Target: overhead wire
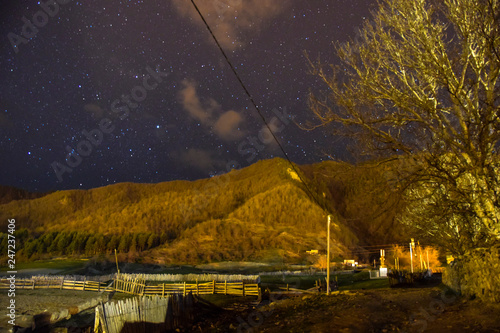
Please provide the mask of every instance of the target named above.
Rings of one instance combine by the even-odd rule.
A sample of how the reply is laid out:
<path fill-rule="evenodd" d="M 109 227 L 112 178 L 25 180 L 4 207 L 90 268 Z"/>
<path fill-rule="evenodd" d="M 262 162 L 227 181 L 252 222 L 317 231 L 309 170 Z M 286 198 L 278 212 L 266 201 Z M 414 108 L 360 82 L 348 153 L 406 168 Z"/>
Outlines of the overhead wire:
<path fill-rule="evenodd" d="M 297 175 L 302 183 L 304 184 L 306 191 L 309 195 L 316 203 L 320 207 L 326 211 L 328 211 L 319 201 L 313 193 L 298 171 L 295 166 L 290 159 L 283 146 L 278 139 L 272 130 L 257 104 L 236 70 L 232 63 L 213 32 L 205 18 L 196 4 L 194 0 L 190 0 L 193 6 L 197 12 L 212 37 L 227 63 L 255 109 L 264 123 L 266 127 L 271 134 L 274 140 L 277 144 L 279 148 L 290 165 L 292 169 Z"/>
<path fill-rule="evenodd" d="M 391 243 L 393 244 L 385 244 L 367 245 L 358 245 L 355 247 L 351 247 L 354 248 L 361 247 L 365 248 L 376 247 L 384 247 L 401 246 L 408 246 L 408 244 L 406 243 L 401 244 L 395 243 Z"/>

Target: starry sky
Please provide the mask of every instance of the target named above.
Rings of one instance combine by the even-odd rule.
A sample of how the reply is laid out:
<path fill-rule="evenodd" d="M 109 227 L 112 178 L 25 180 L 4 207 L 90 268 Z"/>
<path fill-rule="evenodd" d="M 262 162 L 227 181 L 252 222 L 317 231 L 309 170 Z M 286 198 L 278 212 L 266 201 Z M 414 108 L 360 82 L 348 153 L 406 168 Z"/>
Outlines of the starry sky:
<path fill-rule="evenodd" d="M 248 98 L 189 0 L 107 1 L 46 0 L 42 1 L 6 0 L 0 6 L 1 29 L 0 70 L 0 185 L 9 185 L 32 191 L 48 191 L 97 187 L 120 182 L 152 183 L 180 179 L 194 180 L 224 173 L 233 168 L 245 167 L 257 161 L 283 155 Z M 354 37 L 356 31 L 374 8 L 375 0 L 196 0 L 197 4 L 232 63 L 291 160 L 299 164 L 317 162 L 328 158 L 327 153 L 337 159 L 349 159 L 345 145 L 324 130 L 303 131 L 297 125 L 313 118 L 307 106 L 307 92 L 323 89 L 317 78 L 309 74 L 304 50 L 313 58 L 335 63 L 334 44 Z"/>

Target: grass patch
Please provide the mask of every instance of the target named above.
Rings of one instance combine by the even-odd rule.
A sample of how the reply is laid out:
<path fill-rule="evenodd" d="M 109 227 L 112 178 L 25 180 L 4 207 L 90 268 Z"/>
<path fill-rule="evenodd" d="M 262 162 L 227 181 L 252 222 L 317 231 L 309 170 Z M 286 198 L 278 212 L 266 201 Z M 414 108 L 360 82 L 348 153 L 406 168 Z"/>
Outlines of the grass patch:
<path fill-rule="evenodd" d="M 373 280 L 367 279 L 369 280 L 363 280 L 355 281 L 350 284 L 339 285 L 339 290 L 349 290 L 368 289 L 390 288 L 389 280 L 387 279 L 371 279 Z"/>
<path fill-rule="evenodd" d="M 301 276 L 287 275 L 283 276 L 269 275 L 262 275 L 261 278 L 261 286 L 267 288 L 271 290 L 276 290 L 282 287 L 286 287 L 287 283 L 291 288 L 303 289 L 307 289 L 311 288 L 315 286 L 315 282 L 319 279 L 324 279 L 324 275 L 311 275 Z"/>
<path fill-rule="evenodd" d="M 29 270 L 38 269 L 42 270 L 46 269 L 51 270 L 56 270 L 60 271 L 56 274 L 68 274 L 84 267 L 88 261 L 88 259 L 51 259 L 53 260 L 48 260 L 29 262 L 22 263 L 16 262 L 16 270 L 22 274 L 21 270 Z M 4 272 L 8 270 L 8 267 L 3 267 L 0 271 Z"/>
<path fill-rule="evenodd" d="M 284 277 L 281 275 L 275 276 L 263 275 L 265 276 L 261 276 L 261 286 L 264 288 L 268 288 L 273 291 L 277 290 L 281 287 L 286 287 L 287 283 L 290 288 L 307 289 L 314 287 L 316 285 L 316 281 L 320 280 L 324 282 L 326 278 L 326 275 L 306 275 L 302 276 L 286 275 Z M 370 280 L 368 271 L 363 271 L 351 274 L 331 274 L 331 281 L 338 281 L 339 289 L 342 290 L 367 289 L 386 288 L 390 287 L 388 279 L 376 279 Z"/>
<path fill-rule="evenodd" d="M 201 274 L 202 271 L 193 266 L 188 265 L 182 266 L 163 266 L 147 264 L 133 263 L 119 263 L 121 273 L 132 273 L 155 274 Z M 114 267 L 111 269 L 113 273 L 116 272 L 116 267 Z"/>

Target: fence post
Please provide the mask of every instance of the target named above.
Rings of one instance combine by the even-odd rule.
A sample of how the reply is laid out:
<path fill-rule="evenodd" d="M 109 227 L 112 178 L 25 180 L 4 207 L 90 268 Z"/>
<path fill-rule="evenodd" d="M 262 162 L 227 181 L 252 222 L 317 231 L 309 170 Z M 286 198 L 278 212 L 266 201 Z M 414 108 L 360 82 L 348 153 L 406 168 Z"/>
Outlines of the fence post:
<path fill-rule="evenodd" d="M 245 284 L 243 280 L 242 283 L 242 296 L 245 297 Z"/>
<path fill-rule="evenodd" d="M 186 296 L 186 283 L 184 280 L 183 285 L 183 295 Z"/>
<path fill-rule="evenodd" d="M 196 285 L 197 295 L 199 295 L 199 289 L 198 280 L 196 280 Z"/>
<path fill-rule="evenodd" d="M 35 289 L 35 279 L 32 279 L 32 289 Z"/>
<path fill-rule="evenodd" d="M 95 311 L 95 315 L 94 328 L 94 332 L 99 332 L 99 327 L 101 326 L 100 322 L 99 313 L 99 306 L 96 306 Z"/>
<path fill-rule="evenodd" d="M 64 282 L 64 276 L 61 281 L 60 290 L 64 289 L 63 288 Z"/>
<path fill-rule="evenodd" d="M 226 296 L 227 294 L 227 280 L 225 280 L 225 291 L 224 292 Z"/>
<path fill-rule="evenodd" d="M 165 283 L 163 283 L 162 286 L 162 297 L 164 297 L 165 293 Z"/>
<path fill-rule="evenodd" d="M 216 294 L 216 283 L 214 279 L 213 282 L 213 294 Z"/>
<path fill-rule="evenodd" d="M 84 276 L 83 283 L 83 291 L 85 291 L 86 276 Z"/>

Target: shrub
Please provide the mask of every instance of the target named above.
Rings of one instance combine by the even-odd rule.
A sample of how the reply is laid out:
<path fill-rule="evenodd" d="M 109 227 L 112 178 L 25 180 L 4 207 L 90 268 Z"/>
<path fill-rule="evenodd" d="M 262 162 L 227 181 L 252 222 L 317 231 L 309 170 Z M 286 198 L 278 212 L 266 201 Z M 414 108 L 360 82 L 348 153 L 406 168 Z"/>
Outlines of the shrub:
<path fill-rule="evenodd" d="M 487 302 L 500 302 L 500 244 L 490 248 L 482 248 L 473 250 L 466 253 L 461 260 L 457 260 L 450 265 L 445 271 L 443 275 L 443 283 L 455 291 L 459 292 L 468 297 L 476 297 Z"/>

